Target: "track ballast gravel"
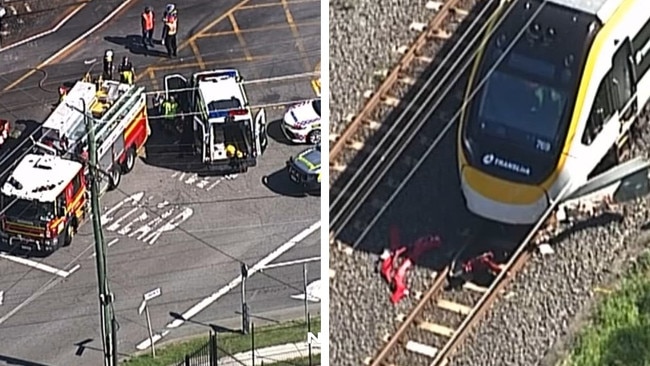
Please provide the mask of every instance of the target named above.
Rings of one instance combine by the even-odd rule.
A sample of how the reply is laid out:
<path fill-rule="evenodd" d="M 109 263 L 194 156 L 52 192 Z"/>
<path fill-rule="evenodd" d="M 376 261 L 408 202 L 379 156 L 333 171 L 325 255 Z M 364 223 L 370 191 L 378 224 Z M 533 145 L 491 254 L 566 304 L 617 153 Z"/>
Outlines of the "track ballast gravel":
<path fill-rule="evenodd" d="M 628 267 L 626 262 L 635 258 L 641 249 L 647 246 L 647 226 L 650 215 L 650 198 L 644 197 L 622 205 L 623 221 L 614 220 L 574 232 L 552 244 L 555 252 L 548 257 L 537 253 L 507 289 L 508 296 L 499 299 L 487 316 L 478 326 L 475 332 L 457 352 L 458 357 L 450 364 L 455 366 L 486 365 L 546 365 L 551 366 L 564 357 L 585 319 L 589 318 L 589 310 L 598 296 L 600 287 L 605 287 Z M 637 148 L 635 156 L 648 155 Z M 646 124 L 644 135 L 650 134 L 650 129 Z"/>
<path fill-rule="evenodd" d="M 373 78 L 374 71 L 382 69 L 391 69 L 402 55 L 394 51 L 401 46 L 408 46 L 418 33 L 409 30 L 409 25 L 413 22 L 427 22 L 434 12 L 425 9 L 426 0 L 330 0 L 330 7 L 330 128 L 331 133 L 341 133 L 345 127 L 344 118 L 359 111 L 364 103 L 363 93 L 367 90 L 374 90 L 380 81 Z"/>
<path fill-rule="evenodd" d="M 426 1 L 409 0 L 381 1 L 361 0 L 330 0 L 330 97 L 330 132 L 341 133 L 345 127 L 344 118 L 359 111 L 365 103 L 363 92 L 374 89 L 382 82 L 372 76 L 376 70 L 391 69 L 402 55 L 394 51 L 401 46 L 408 46 L 419 34 L 408 29 L 411 22 L 427 22 L 434 15 L 433 11 L 424 8 Z M 330 362 L 334 365 L 360 365 L 365 357 L 373 356 L 381 345 L 381 336 L 394 332 L 395 318 L 400 312 L 406 312 L 416 303 L 409 298 L 394 308 L 389 302 L 390 292 L 373 269 L 377 256 L 363 251 L 355 251 L 350 255 L 334 250 L 330 254 L 330 268 L 336 271 L 336 277 L 330 283 L 331 300 L 330 305 Z M 431 270 L 416 268 L 413 287 L 424 290 L 427 285 L 423 282 L 431 280 Z M 379 248 L 385 246 L 385 242 L 378 241 Z M 386 239 L 378 234 L 377 239 Z"/>

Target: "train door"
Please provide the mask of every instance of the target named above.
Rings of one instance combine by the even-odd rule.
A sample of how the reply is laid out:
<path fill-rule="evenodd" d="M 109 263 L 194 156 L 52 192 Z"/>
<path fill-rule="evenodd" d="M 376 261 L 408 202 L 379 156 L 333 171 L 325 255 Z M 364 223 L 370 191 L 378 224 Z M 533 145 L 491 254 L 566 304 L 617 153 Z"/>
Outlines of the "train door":
<path fill-rule="evenodd" d="M 613 57 L 612 81 L 613 85 L 613 96 L 615 109 L 618 111 L 622 130 L 624 125 L 634 119 L 638 109 L 636 91 L 636 85 L 635 64 L 633 58 L 632 46 L 628 37 L 621 44 Z"/>

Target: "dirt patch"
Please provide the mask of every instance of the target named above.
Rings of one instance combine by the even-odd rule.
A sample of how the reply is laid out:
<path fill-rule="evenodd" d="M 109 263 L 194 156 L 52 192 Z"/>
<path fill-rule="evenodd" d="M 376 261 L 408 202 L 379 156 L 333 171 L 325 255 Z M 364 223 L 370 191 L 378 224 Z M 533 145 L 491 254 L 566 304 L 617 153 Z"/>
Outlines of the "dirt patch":
<path fill-rule="evenodd" d="M 89 2 L 90 0 L 11 0 L 0 0 L 0 4 L 6 11 L 6 15 L 0 21 L 0 46 L 5 47 L 50 29 L 74 10 L 78 5 Z"/>

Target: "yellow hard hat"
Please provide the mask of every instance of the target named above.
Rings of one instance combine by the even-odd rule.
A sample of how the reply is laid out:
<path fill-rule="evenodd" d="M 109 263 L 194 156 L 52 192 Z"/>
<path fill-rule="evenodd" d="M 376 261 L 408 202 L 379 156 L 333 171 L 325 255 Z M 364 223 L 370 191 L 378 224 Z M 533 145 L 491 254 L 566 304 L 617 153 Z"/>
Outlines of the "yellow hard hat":
<path fill-rule="evenodd" d="M 227 155 L 232 156 L 234 156 L 236 152 L 236 149 L 234 145 L 230 144 L 228 146 L 227 144 L 226 151 Z"/>

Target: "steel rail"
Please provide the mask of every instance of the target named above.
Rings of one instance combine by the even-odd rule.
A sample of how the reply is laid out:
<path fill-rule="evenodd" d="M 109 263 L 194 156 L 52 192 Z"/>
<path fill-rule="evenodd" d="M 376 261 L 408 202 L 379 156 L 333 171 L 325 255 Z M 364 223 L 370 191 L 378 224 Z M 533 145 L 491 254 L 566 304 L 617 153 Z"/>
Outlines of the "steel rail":
<path fill-rule="evenodd" d="M 532 253 L 530 245 L 532 241 L 562 201 L 571 188 L 571 184 L 566 184 L 556 199 L 551 204 L 533 227 L 523 241 L 519 244 L 501 272 L 495 278 L 488 289 L 473 307 L 471 312 L 467 315 L 451 337 L 436 355 L 430 366 L 437 366 L 446 364 L 450 355 L 453 351 L 469 333 L 469 332 L 496 300 L 503 288 L 515 278 L 516 273 L 520 271 L 531 257 Z"/>
<path fill-rule="evenodd" d="M 415 324 L 418 317 L 424 310 L 426 306 L 442 289 L 450 269 L 447 265 L 440 273 L 438 273 L 432 285 L 422 297 L 418 303 L 410 312 L 406 318 L 401 324 L 397 330 L 390 338 L 384 347 L 379 352 L 370 365 L 371 366 L 381 366 L 385 364 L 386 359 L 394 348 L 398 344 L 405 333 Z"/>

